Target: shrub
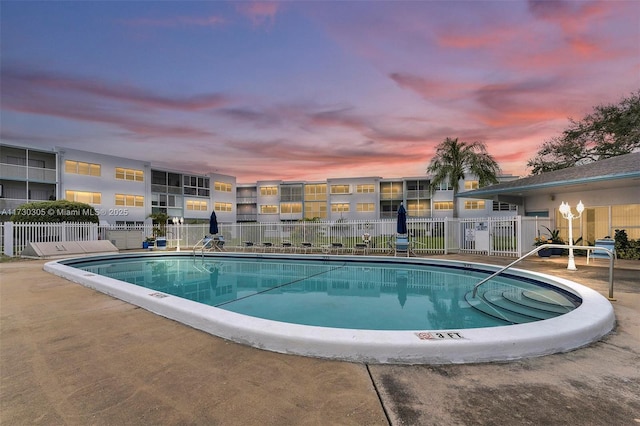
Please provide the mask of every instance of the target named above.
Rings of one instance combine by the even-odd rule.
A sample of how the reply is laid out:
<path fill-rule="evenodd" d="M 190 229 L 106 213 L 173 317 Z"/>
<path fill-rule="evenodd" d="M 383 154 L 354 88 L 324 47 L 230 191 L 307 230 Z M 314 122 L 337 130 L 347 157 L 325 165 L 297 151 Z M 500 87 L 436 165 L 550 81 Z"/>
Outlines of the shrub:
<path fill-rule="evenodd" d="M 614 245 L 618 259 L 627 259 L 640 260 L 640 240 L 629 240 L 627 234 L 625 230 L 615 229 Z"/>

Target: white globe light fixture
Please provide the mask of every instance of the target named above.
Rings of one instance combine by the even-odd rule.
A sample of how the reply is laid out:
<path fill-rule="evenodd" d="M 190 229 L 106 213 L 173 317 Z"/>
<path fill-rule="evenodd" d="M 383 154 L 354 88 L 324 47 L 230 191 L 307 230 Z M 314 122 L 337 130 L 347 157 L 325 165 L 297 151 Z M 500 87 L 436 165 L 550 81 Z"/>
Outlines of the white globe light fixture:
<path fill-rule="evenodd" d="M 180 232 L 180 226 L 184 223 L 184 219 L 182 217 L 178 218 L 179 217 L 174 217 L 173 216 L 172 221 L 175 227 L 176 225 L 177 235 L 177 244 L 176 251 L 180 252 L 180 241 L 181 237 Z"/>
<path fill-rule="evenodd" d="M 568 220 L 569 224 L 568 234 L 569 242 L 569 257 L 567 269 L 570 270 L 577 270 L 575 263 L 574 255 L 573 250 L 573 239 L 572 224 L 572 220 L 580 218 L 583 212 L 585 207 L 580 200 L 576 207 L 577 215 L 574 215 L 571 210 L 571 208 L 568 203 L 562 202 L 559 208 L 559 210 L 563 217 Z"/>

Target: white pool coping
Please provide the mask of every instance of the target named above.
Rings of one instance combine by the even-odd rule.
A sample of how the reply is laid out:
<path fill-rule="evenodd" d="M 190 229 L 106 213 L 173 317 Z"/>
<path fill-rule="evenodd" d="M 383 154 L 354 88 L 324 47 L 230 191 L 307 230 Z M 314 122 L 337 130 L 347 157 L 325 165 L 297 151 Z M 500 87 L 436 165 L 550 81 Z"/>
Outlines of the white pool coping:
<path fill-rule="evenodd" d="M 525 324 L 483 328 L 448 330 L 383 331 L 342 329 L 292 324 L 257 318 L 239 314 L 81 270 L 62 264 L 63 260 L 56 260 L 43 265 L 46 271 L 200 330 L 231 341 L 274 352 L 365 363 L 398 364 L 449 364 L 505 361 L 571 351 L 597 341 L 615 328 L 615 315 L 611 303 L 596 291 L 572 281 L 535 272 L 511 268 L 509 272 L 555 285 L 579 296 L 583 303 L 575 310 L 554 318 Z M 495 272 L 501 267 L 486 264 L 425 258 L 383 258 L 379 256 L 352 256 L 272 254 L 233 254 L 215 254 L 220 257 L 249 257 L 310 260 L 324 260 L 337 258 L 347 261 L 393 262 L 399 260 L 405 263 L 470 268 Z M 146 256 L 192 256 L 189 252 L 174 253 L 124 254 L 113 256 L 88 256 L 81 259 L 110 259 Z"/>

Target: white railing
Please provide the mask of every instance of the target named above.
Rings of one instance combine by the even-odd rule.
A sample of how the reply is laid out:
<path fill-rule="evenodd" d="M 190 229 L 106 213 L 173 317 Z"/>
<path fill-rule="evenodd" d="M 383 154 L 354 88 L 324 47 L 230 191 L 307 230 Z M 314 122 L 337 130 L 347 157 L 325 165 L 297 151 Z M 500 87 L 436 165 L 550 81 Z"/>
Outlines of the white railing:
<path fill-rule="evenodd" d="M 518 257 L 530 250 L 533 245 L 535 237 L 546 231 L 543 226 L 551 228 L 549 218 L 532 218 L 516 216 L 511 217 L 465 219 L 431 218 L 408 218 L 408 228 L 413 251 L 417 254 L 445 254 L 454 252 L 514 257 Z M 272 249 L 282 248 L 284 243 L 296 248 L 305 243 L 311 244 L 311 250 L 325 250 L 337 243 L 347 252 L 363 241 L 363 234 L 369 234 L 369 252 L 379 254 L 388 253 L 396 233 L 396 219 L 365 221 L 249 223 L 219 224 L 219 234 L 225 237 L 225 250 L 240 250 L 249 242 L 258 247 L 270 242 Z M 3 254 L 10 256 L 19 256 L 29 242 L 112 239 L 115 230 L 131 230 L 140 241 L 126 248 L 142 248 L 142 240 L 153 235 L 153 225 L 131 227 L 102 226 L 85 223 L 16 223 L 6 222 L 2 228 Z M 190 249 L 208 233 L 208 224 L 166 225 L 167 248 Z"/>
<path fill-rule="evenodd" d="M 98 239 L 98 225 L 91 223 L 21 223 L 5 222 L 2 228 L 3 232 L 3 254 L 10 256 L 18 256 L 22 252 L 29 242 L 55 242 L 78 241 L 89 241 Z"/>

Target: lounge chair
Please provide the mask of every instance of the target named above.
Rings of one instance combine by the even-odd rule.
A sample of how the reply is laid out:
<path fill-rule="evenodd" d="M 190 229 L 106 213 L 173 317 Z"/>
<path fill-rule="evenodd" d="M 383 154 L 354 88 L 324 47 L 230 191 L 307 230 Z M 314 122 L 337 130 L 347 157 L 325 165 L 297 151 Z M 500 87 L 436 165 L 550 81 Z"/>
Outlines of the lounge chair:
<path fill-rule="evenodd" d="M 338 242 L 332 242 L 331 245 L 330 252 L 334 254 L 339 254 L 343 251 L 344 247 L 342 243 Z"/>
<path fill-rule="evenodd" d="M 263 252 L 267 252 L 269 250 L 273 251 L 273 243 L 271 242 L 262 242 L 260 246 L 262 247 L 263 251 Z"/>
<path fill-rule="evenodd" d="M 289 250 L 293 247 L 291 242 L 289 242 L 285 241 L 281 243 L 282 251 L 283 252 L 285 252 Z"/>
<path fill-rule="evenodd" d="M 360 243 L 356 243 L 353 248 L 353 254 L 359 253 L 361 252 L 364 256 L 368 253 L 370 241 L 370 234 L 366 233 L 362 235 L 362 242 Z"/>
<path fill-rule="evenodd" d="M 306 254 L 308 252 L 312 251 L 313 247 L 311 243 L 307 242 L 303 242 L 301 243 L 300 244 L 299 249 Z"/>

